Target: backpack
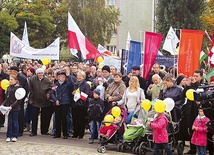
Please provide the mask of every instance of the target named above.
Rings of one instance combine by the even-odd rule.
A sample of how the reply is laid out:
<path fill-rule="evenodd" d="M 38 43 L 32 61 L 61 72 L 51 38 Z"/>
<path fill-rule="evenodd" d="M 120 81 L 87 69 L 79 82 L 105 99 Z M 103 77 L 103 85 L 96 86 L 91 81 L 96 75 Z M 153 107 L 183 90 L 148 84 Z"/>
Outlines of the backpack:
<path fill-rule="evenodd" d="M 89 105 L 88 110 L 89 118 L 92 120 L 99 120 L 100 119 L 103 112 L 103 105 L 102 107 L 103 102 L 100 98 L 99 102 L 95 103 L 97 102 L 94 103 L 93 101 L 95 100 L 91 100 Z"/>

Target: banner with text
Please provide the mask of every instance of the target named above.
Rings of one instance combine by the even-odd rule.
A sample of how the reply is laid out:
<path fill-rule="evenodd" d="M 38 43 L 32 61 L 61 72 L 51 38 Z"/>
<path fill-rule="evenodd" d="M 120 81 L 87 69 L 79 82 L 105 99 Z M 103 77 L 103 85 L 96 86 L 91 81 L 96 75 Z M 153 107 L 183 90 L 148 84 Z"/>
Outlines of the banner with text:
<path fill-rule="evenodd" d="M 47 58 L 51 60 L 59 60 L 59 38 L 56 39 L 52 44 L 47 47 L 43 49 L 36 49 L 29 46 L 23 43 L 16 35 L 11 32 L 10 45 L 10 55 L 21 58 L 34 59 L 40 59 Z"/>
<path fill-rule="evenodd" d="M 195 70 L 197 70 L 199 66 L 200 60 L 199 62 L 201 49 L 203 36 L 204 35 L 204 31 L 196 30 L 181 30 L 181 38 L 179 51 L 178 62 L 178 73 L 182 73 L 188 77 L 193 76 Z"/>

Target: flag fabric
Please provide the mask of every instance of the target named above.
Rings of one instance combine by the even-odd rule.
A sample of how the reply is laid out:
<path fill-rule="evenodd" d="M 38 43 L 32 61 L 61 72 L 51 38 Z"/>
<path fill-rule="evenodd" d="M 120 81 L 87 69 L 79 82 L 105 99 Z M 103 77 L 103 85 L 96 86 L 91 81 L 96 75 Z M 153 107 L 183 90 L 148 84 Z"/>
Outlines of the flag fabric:
<path fill-rule="evenodd" d="M 179 42 L 179 40 L 175 33 L 175 32 L 171 26 L 165 39 L 165 41 L 163 47 L 163 49 L 171 53 L 171 55 L 177 55 L 176 50 L 176 46 Z"/>
<path fill-rule="evenodd" d="M 208 55 L 209 57 L 209 61 L 211 66 L 214 66 L 214 46 L 213 46 Z"/>
<path fill-rule="evenodd" d="M 161 34 L 150 32 L 145 32 L 145 38 L 144 47 L 144 51 L 143 68 L 143 78 L 147 80 L 149 76 L 149 74 L 151 70 L 152 66 L 154 63 L 155 62 L 158 51 L 163 37 L 163 35 Z"/>
<path fill-rule="evenodd" d="M 200 64 L 207 58 L 207 54 L 203 51 L 201 51 L 200 56 Z"/>
<path fill-rule="evenodd" d="M 80 89 L 79 88 L 75 90 L 74 99 L 75 102 L 79 100 L 80 98 Z"/>
<path fill-rule="evenodd" d="M 86 93 L 82 92 L 80 94 L 80 98 L 85 101 L 86 101 L 86 100 L 88 96 Z"/>
<path fill-rule="evenodd" d="M 206 81 L 210 82 L 210 77 L 214 75 L 214 69 L 213 69 L 207 73 L 205 78 L 206 80 Z"/>
<path fill-rule="evenodd" d="M 80 50 L 82 54 L 83 59 L 93 59 L 98 57 L 102 55 L 100 53 L 96 48 L 96 47 L 89 42 L 89 41 L 83 34 L 74 20 L 69 12 L 68 13 L 68 46 L 70 50 L 73 55 L 77 56 L 77 52 Z"/>
<path fill-rule="evenodd" d="M 142 61 L 141 55 L 142 57 L 141 50 L 141 42 L 133 41 L 131 39 L 130 44 L 130 49 L 128 55 L 127 71 L 128 72 L 130 72 L 133 65 L 134 66 L 140 66 Z"/>
<path fill-rule="evenodd" d="M 130 32 L 128 31 L 126 43 L 126 50 L 129 50 L 130 46 L 131 36 L 130 37 Z"/>
<path fill-rule="evenodd" d="M 22 39 L 22 41 L 25 45 L 30 46 L 28 36 L 27 27 L 27 23 L 25 22 L 23 34 Z"/>
<path fill-rule="evenodd" d="M 122 49 L 121 60 L 121 73 L 123 74 L 127 74 L 127 66 L 128 54 L 128 50 Z"/>
<path fill-rule="evenodd" d="M 212 40 L 207 31 L 205 29 L 205 34 L 210 41 L 212 42 Z"/>
<path fill-rule="evenodd" d="M 212 41 L 212 46 L 214 46 L 214 31 L 213 29 Z"/>
<path fill-rule="evenodd" d="M 200 61 L 199 63 L 199 61 L 201 49 L 203 36 L 204 35 L 204 31 L 194 30 L 181 30 L 181 38 L 179 51 L 178 66 L 178 72 L 179 74 L 182 73 L 188 77 L 193 76 L 195 70 L 198 69 Z"/>

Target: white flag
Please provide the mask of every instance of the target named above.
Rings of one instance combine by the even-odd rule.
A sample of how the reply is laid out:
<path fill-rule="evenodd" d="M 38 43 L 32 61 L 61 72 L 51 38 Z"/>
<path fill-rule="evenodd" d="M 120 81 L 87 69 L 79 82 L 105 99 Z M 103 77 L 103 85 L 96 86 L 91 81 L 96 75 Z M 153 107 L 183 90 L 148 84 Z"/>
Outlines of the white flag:
<path fill-rule="evenodd" d="M 25 45 L 30 46 L 29 43 L 28 34 L 27 30 L 27 26 L 26 22 L 25 22 L 23 34 L 22 39 L 22 41 Z"/>
<path fill-rule="evenodd" d="M 179 43 L 179 40 L 175 33 L 175 32 L 171 26 L 166 37 L 163 47 L 163 49 L 169 52 L 173 55 L 177 55 L 176 50 L 175 51 L 177 43 Z"/>
<path fill-rule="evenodd" d="M 128 32 L 126 43 L 126 50 L 129 50 L 130 46 L 130 42 L 131 38 L 129 31 Z"/>

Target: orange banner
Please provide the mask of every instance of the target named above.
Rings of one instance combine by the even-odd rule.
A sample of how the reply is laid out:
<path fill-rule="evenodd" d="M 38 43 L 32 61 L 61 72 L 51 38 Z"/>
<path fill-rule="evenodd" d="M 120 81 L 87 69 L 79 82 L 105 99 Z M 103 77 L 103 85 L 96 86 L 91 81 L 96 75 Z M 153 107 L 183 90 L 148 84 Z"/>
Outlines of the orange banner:
<path fill-rule="evenodd" d="M 193 76 L 195 69 L 196 71 L 199 67 L 200 61 L 199 62 L 201 49 L 203 36 L 204 35 L 204 31 L 196 30 L 181 30 L 181 36 L 179 52 L 178 59 L 178 72 L 179 74 L 182 73 L 188 77 Z"/>

